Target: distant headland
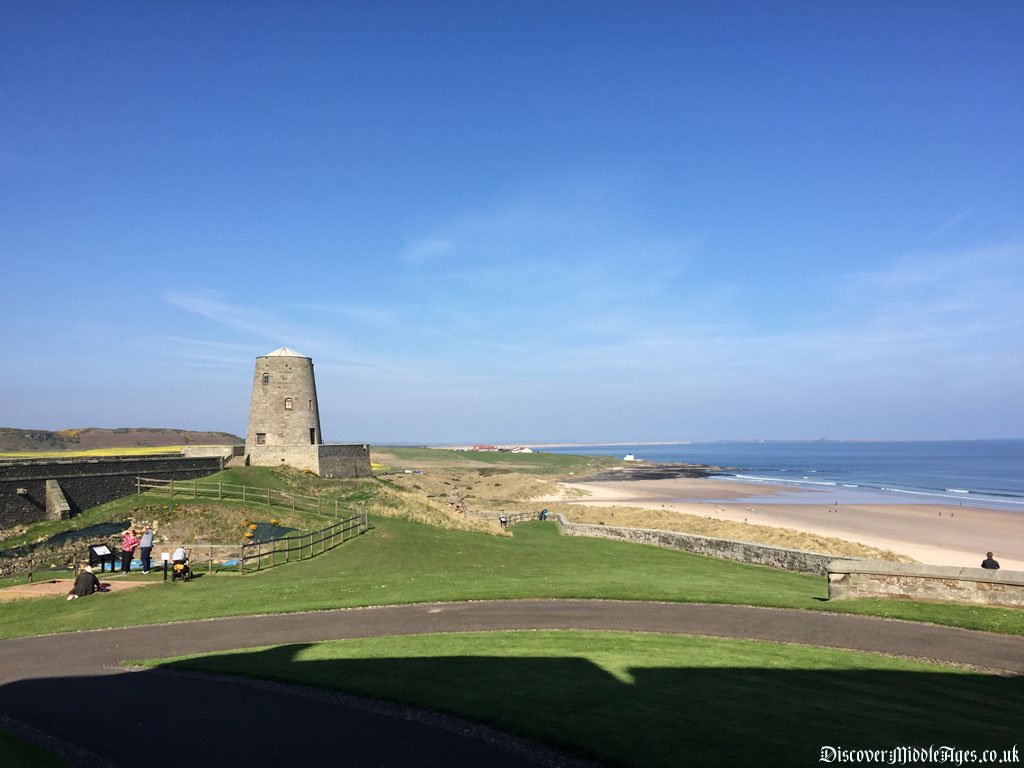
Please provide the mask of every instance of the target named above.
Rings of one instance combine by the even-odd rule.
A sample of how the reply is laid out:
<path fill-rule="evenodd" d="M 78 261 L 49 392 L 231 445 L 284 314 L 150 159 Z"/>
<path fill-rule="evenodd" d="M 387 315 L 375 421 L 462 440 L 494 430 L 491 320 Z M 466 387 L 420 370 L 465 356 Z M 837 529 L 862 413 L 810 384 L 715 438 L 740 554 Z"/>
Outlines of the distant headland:
<path fill-rule="evenodd" d="M 106 429 L 89 427 L 55 431 L 6 427 L 0 427 L 0 453 L 25 452 L 68 452 L 118 448 L 163 447 L 173 447 L 189 445 L 229 445 L 244 444 L 244 439 L 230 433 L 146 427 Z"/>

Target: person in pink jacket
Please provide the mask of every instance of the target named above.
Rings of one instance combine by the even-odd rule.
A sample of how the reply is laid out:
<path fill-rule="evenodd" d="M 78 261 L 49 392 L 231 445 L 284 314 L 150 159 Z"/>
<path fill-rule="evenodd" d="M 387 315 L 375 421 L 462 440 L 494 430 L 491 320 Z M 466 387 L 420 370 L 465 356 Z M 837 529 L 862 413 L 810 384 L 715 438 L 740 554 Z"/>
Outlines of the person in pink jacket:
<path fill-rule="evenodd" d="M 123 539 L 121 555 L 121 572 L 126 574 L 130 572 L 131 561 L 135 548 L 139 545 L 140 540 L 133 530 L 129 528 L 123 534 Z"/>

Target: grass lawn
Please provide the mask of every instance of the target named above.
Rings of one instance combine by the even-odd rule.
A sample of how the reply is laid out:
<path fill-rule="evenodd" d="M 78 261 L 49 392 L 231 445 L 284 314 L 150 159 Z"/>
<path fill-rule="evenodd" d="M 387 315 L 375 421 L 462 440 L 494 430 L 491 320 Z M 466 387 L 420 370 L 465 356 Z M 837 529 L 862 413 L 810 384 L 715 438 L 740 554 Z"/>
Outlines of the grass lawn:
<path fill-rule="evenodd" d="M 823 578 L 621 542 L 561 536 L 554 522 L 516 524 L 512 537 L 448 530 L 397 518 L 376 517 L 370 532 L 314 559 L 240 577 L 229 573 L 205 575 L 186 584 L 162 583 L 157 573 L 144 577 L 157 583 L 151 587 L 69 602 L 51 597 L 3 603 L 0 638 L 201 618 L 433 601 L 532 598 L 593 598 L 739 604 L 870 613 L 1024 635 L 1022 611 L 982 607 L 865 601 L 826 602 L 827 584 Z"/>
<path fill-rule="evenodd" d="M 349 692 L 457 714 L 611 764 L 628 766 L 727 765 L 809 765 L 817 762 L 822 745 L 877 749 L 905 745 L 954 745 L 960 748 L 1006 749 L 1019 741 L 1024 689 L 1016 679 L 976 674 L 938 665 L 867 654 L 755 641 L 696 638 L 654 634 L 538 631 L 410 636 L 337 641 L 249 650 L 146 664 L 225 674 L 245 675 Z"/>

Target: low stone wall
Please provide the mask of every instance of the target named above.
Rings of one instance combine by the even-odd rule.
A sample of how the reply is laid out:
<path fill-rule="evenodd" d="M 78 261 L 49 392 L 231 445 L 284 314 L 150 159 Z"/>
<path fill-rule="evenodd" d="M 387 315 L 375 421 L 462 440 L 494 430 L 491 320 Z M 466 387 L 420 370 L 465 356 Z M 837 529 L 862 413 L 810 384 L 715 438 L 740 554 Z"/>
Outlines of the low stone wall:
<path fill-rule="evenodd" d="M 936 601 L 1019 607 L 1024 607 L 1024 572 L 976 568 L 897 563 L 878 560 L 841 560 L 828 564 L 829 599 L 875 598 L 880 597 L 899 599 Z"/>
<path fill-rule="evenodd" d="M 244 445 L 198 445 L 196 446 L 184 446 L 182 449 L 182 454 L 187 457 L 222 457 L 225 459 L 229 459 L 234 456 L 240 456 L 244 454 Z"/>
<path fill-rule="evenodd" d="M 322 477 L 331 478 L 344 478 L 367 477 L 372 475 L 369 444 L 322 444 L 318 446 L 319 473 Z"/>
<path fill-rule="evenodd" d="M 259 445 L 249 446 L 245 461 L 251 466 L 288 466 L 314 473 L 327 478 L 342 478 L 365 477 L 372 475 L 369 444 L 317 444 L 315 445 L 283 446 L 273 446 Z"/>
<path fill-rule="evenodd" d="M 254 445 L 249 447 L 246 462 L 252 466 L 289 466 L 300 470 L 319 474 L 319 445 L 310 444 L 309 445 L 283 446 Z"/>
<path fill-rule="evenodd" d="M 555 514 L 554 518 L 565 535 L 584 536 L 618 540 L 664 547 L 697 554 L 815 575 L 826 575 L 830 563 L 838 562 L 833 555 L 774 547 L 755 543 L 727 540 L 676 532 L 584 524 L 570 522 L 561 514 Z"/>
<path fill-rule="evenodd" d="M 203 477 L 222 469 L 223 461 L 220 457 L 184 457 L 179 455 L 152 457 L 99 457 L 95 458 L 15 460 L 0 462 L 0 529 L 42 521 L 58 514 L 77 513 L 85 509 L 135 492 L 135 477 L 186 479 Z M 47 481 L 56 481 L 68 507 L 65 513 L 51 485 L 51 514 L 47 509 Z"/>

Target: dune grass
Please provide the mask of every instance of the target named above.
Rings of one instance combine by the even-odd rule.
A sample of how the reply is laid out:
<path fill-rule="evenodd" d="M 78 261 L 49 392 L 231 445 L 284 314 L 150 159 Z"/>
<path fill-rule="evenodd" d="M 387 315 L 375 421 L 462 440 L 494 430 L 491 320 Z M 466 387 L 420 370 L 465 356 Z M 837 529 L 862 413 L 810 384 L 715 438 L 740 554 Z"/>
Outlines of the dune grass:
<path fill-rule="evenodd" d="M 718 765 L 807 765 L 817 762 L 822 745 L 878 749 L 907 745 L 954 744 L 961 748 L 1010 748 L 1019 738 L 1019 713 L 1024 704 L 1024 688 L 1014 679 L 972 673 L 940 665 L 862 653 L 764 642 L 616 632 L 537 631 L 427 635 L 333 641 L 146 662 L 147 666 L 249 676 L 336 690 L 438 710 L 493 725 L 611 765 L 635 766 Z"/>

